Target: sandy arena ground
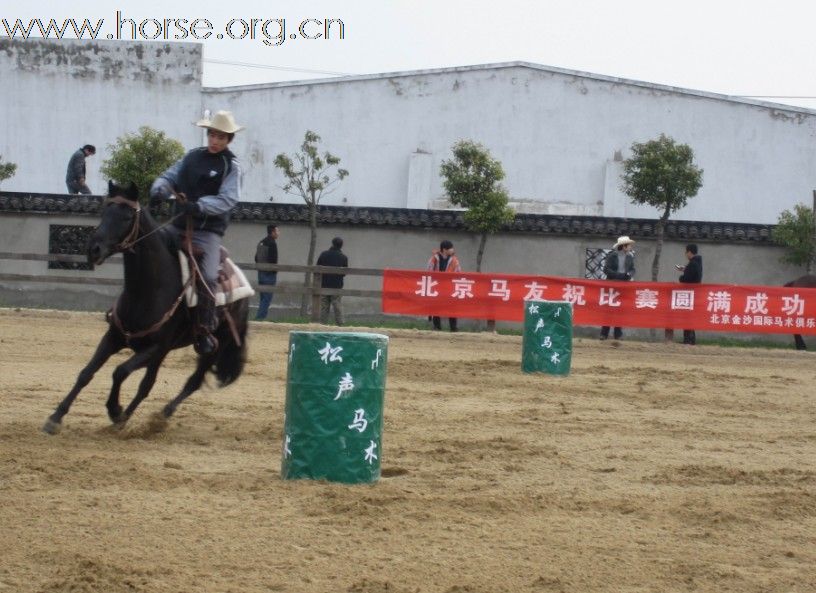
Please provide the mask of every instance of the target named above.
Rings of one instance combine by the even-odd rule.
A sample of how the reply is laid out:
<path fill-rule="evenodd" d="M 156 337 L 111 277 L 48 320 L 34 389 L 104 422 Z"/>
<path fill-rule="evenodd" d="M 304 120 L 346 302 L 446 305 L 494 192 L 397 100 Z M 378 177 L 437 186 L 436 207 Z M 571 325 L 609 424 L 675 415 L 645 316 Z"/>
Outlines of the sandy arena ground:
<path fill-rule="evenodd" d="M 661 592 L 679 591 L 813 593 L 816 581 L 816 356 L 791 350 L 753 350 L 576 340 L 572 375 L 562 378 L 520 373 L 520 337 L 391 330 L 381 478 L 378 484 L 353 486 L 309 481 L 282 481 L 279 476 L 288 332 L 293 326 L 253 323 L 247 373 L 225 390 L 206 389 L 190 398 L 162 433 L 152 427 L 151 418 L 180 388 L 193 362 L 192 350 L 174 353 L 167 362 L 152 393 L 123 432 L 110 430 L 104 406 L 114 364 L 110 361 L 77 400 L 58 436 L 46 436 L 39 428 L 72 384 L 105 329 L 101 314 L 0 310 L 0 592 L 198 592 L 496 593 L 501 592 Z M 137 379 L 125 383 L 124 396 L 132 396 Z"/>

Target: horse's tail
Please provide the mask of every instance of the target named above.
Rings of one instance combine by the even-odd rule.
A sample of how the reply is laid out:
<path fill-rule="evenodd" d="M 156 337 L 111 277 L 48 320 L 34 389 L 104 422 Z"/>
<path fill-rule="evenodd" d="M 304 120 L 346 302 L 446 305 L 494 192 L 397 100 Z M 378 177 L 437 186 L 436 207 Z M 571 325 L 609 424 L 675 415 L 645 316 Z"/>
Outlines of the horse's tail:
<path fill-rule="evenodd" d="M 228 307 L 228 311 L 234 322 L 236 332 L 240 340 L 240 344 L 235 341 L 231 330 L 228 326 L 228 322 L 225 322 L 223 327 L 225 331 L 219 332 L 225 344 L 220 348 L 214 364 L 214 371 L 220 387 L 224 387 L 234 382 L 240 377 L 246 361 L 247 353 L 248 303 L 248 299 L 243 299 Z"/>

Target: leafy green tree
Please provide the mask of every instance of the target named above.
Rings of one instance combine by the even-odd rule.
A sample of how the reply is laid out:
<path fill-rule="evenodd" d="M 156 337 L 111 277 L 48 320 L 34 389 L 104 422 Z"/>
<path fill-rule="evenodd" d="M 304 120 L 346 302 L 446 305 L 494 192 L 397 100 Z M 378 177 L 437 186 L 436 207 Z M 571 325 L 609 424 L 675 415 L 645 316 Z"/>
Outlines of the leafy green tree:
<path fill-rule="evenodd" d="M 499 183 L 505 176 L 501 163 L 492 157 L 488 149 L 478 143 L 468 140 L 461 140 L 452 146 L 453 158 L 442 162 L 440 170 L 446 192 L 452 204 L 466 208 L 463 216 L 466 227 L 471 231 L 480 235 L 480 241 L 477 253 L 477 262 L 476 271 L 480 272 L 486 243 L 488 236 L 495 233 L 514 220 L 515 212 L 508 205 L 508 193 Z"/>
<path fill-rule="evenodd" d="M 168 137 L 162 132 L 147 126 L 139 127 L 139 132 L 119 137 L 114 145 L 107 145 L 111 156 L 103 162 L 100 170 L 104 176 L 121 184 L 133 183 L 138 187 L 140 201 L 145 204 L 149 199 L 149 189 L 154 180 L 171 165 L 184 156 L 185 150 L 179 141 Z"/>
<path fill-rule="evenodd" d="M 807 274 L 813 273 L 813 264 L 816 253 L 816 242 L 814 238 L 814 220 L 813 209 L 801 204 L 796 204 L 793 211 L 785 210 L 780 214 L 777 224 L 773 232 L 773 238 L 775 242 L 787 248 L 787 253 L 780 259 L 784 262 L 806 267 Z"/>
<path fill-rule="evenodd" d="M 17 165 L 14 163 L 9 162 L 5 163 L 2 162 L 2 155 L 0 155 L 0 182 L 10 178 L 16 173 Z"/>
<path fill-rule="evenodd" d="M 312 266 L 315 260 L 317 233 L 317 215 L 319 203 L 323 196 L 332 192 L 335 184 L 350 174 L 346 169 L 338 168 L 341 159 L 325 150 L 321 155 L 318 144 L 322 138 L 316 133 L 307 129 L 299 151 L 290 156 L 284 153 L 278 154 L 274 161 L 275 166 L 281 169 L 287 181 L 281 188 L 287 193 L 301 197 L 309 208 L 310 240 L 307 265 Z M 300 315 L 305 316 L 307 312 L 307 296 L 303 295 Z M 311 274 L 307 273 L 305 279 L 306 287 L 311 284 Z"/>
<path fill-rule="evenodd" d="M 656 224 L 656 247 L 652 267 L 652 281 L 657 281 L 665 225 L 671 213 L 685 206 L 688 199 L 696 195 L 702 184 L 703 171 L 693 164 L 694 152 L 687 144 L 678 144 L 671 138 L 662 133 L 658 139 L 642 143 L 632 143 L 632 156 L 624 161 L 624 168 L 622 189 L 635 204 L 645 204 L 656 208 L 662 213 Z"/>

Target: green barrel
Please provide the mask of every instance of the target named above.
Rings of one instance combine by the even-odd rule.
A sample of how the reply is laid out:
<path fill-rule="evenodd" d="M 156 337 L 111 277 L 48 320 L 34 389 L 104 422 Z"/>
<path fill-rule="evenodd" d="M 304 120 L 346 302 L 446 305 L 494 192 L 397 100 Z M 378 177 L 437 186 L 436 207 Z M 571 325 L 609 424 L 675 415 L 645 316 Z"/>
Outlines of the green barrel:
<path fill-rule="evenodd" d="M 525 313 L 522 358 L 522 371 L 526 373 L 540 372 L 559 375 L 566 375 L 570 372 L 572 349 L 573 319 L 572 304 L 565 301 L 524 301 Z"/>
<path fill-rule="evenodd" d="M 369 483 L 379 479 L 382 453 L 383 406 L 386 378 L 388 336 L 369 333 L 312 332 L 292 331 L 290 335 L 282 462 L 282 478 L 287 479 L 311 478 L 348 483 Z"/>

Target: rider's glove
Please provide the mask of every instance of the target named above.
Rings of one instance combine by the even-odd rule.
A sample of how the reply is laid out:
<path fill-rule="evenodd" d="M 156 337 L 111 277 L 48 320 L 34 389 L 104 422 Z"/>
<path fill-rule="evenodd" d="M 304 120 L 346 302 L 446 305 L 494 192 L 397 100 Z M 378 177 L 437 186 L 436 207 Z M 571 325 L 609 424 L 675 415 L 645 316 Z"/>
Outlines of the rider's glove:
<path fill-rule="evenodd" d="M 163 180 L 157 180 L 150 189 L 150 206 L 156 206 L 160 205 L 162 201 L 167 200 L 170 196 L 172 191 L 171 188 L 167 182 Z"/>

